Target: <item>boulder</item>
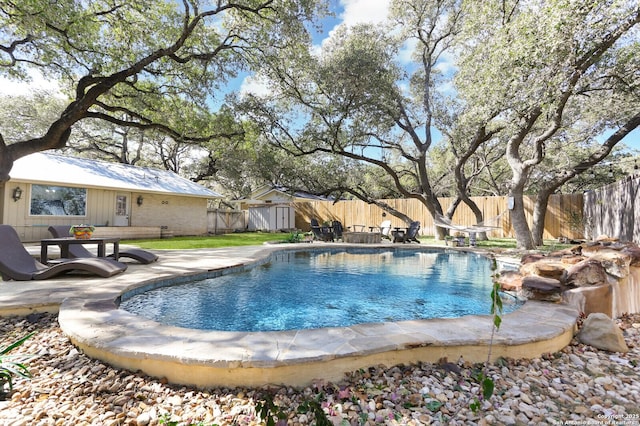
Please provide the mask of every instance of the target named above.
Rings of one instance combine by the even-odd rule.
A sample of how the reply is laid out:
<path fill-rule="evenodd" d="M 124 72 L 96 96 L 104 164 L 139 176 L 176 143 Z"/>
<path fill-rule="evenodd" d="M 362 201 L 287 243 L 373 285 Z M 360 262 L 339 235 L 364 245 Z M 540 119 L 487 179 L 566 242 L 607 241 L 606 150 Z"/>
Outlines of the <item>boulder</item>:
<path fill-rule="evenodd" d="M 561 294 L 565 289 L 559 280 L 551 278 L 534 275 L 524 276 L 521 287 L 529 293 L 529 298 L 535 300 L 554 302 L 561 301 L 562 297 Z"/>
<path fill-rule="evenodd" d="M 567 272 L 564 264 L 559 259 L 553 258 L 544 258 L 535 262 L 523 264 L 520 269 L 520 273 L 524 276 L 536 275 L 547 278 L 552 278 L 564 283 L 566 279 Z"/>
<path fill-rule="evenodd" d="M 610 317 L 602 313 L 591 313 L 584 322 L 582 328 L 577 336 L 579 341 L 585 344 L 592 346 L 596 348 L 613 352 L 629 352 L 621 330 Z"/>
<path fill-rule="evenodd" d="M 639 247 L 635 245 L 627 245 L 621 252 L 626 255 L 630 256 L 631 260 L 630 265 L 636 267 L 640 266 L 640 247 Z"/>
<path fill-rule="evenodd" d="M 605 269 L 600 262 L 593 259 L 587 259 L 569 267 L 567 271 L 567 284 L 578 287 L 590 286 L 600 284 L 604 284 L 607 282 L 607 278 Z"/>
<path fill-rule="evenodd" d="M 616 238 L 613 238 L 606 235 L 601 235 L 597 237 L 596 237 L 595 241 L 600 244 L 603 245 L 608 245 L 620 241 Z"/>
<path fill-rule="evenodd" d="M 561 250 L 557 250 L 549 253 L 549 257 L 556 257 L 560 258 L 566 256 L 572 256 L 576 253 L 573 252 L 573 247 L 571 248 L 566 248 Z"/>
<path fill-rule="evenodd" d="M 521 257 L 521 265 L 537 262 L 543 259 L 544 259 L 548 258 L 543 254 L 535 253 L 530 253 L 532 254 L 527 254 Z"/>
<path fill-rule="evenodd" d="M 584 260 L 585 258 L 581 256 L 577 255 L 566 255 L 561 258 L 561 262 L 566 265 L 573 265 L 578 263 Z"/>
<path fill-rule="evenodd" d="M 600 262 L 608 274 L 618 278 L 623 278 L 629 275 L 629 268 L 632 259 L 631 256 L 620 251 L 614 250 L 608 250 L 601 250 L 588 258 Z"/>
<path fill-rule="evenodd" d="M 500 284 L 501 290 L 506 291 L 519 291 L 522 287 L 522 281 L 523 277 L 519 272 L 515 271 L 502 271 L 496 281 Z"/>

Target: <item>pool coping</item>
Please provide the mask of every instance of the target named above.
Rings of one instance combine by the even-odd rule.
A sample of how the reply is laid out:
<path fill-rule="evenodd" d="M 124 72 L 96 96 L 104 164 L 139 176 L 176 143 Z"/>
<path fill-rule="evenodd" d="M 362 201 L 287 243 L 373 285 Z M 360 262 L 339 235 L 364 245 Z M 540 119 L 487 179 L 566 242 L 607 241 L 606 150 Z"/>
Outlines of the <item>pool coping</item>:
<path fill-rule="evenodd" d="M 389 366 L 403 363 L 436 362 L 444 358 L 456 362 L 460 357 L 469 362 L 481 362 L 487 359 L 492 338 L 491 357 L 533 358 L 559 350 L 569 344 L 574 335 L 578 311 L 566 305 L 529 301 L 516 311 L 505 315 L 500 330 L 492 336 L 492 319 L 488 316 L 471 316 L 449 319 L 414 320 L 389 323 L 359 324 L 355 326 L 275 332 L 233 332 L 196 330 L 165 326 L 118 309 L 117 300 L 121 293 L 168 279 L 183 279 L 204 274 L 218 274 L 266 260 L 276 250 L 306 250 L 312 248 L 364 247 L 359 245 L 337 243 L 315 244 L 306 246 L 288 244 L 236 249 L 199 250 L 161 253 L 161 260 L 153 265 L 131 265 L 130 270 L 107 283 L 100 279 L 83 279 L 73 283 L 83 288 L 59 301 L 59 321 L 61 328 L 74 344 L 88 355 L 118 367 L 166 378 L 171 383 L 208 387 L 213 386 L 261 386 L 269 384 L 305 386 L 317 379 L 338 382 L 347 372 L 382 364 Z M 401 250 L 454 249 L 421 245 L 393 245 L 383 244 L 366 245 L 367 248 L 392 248 Z M 42 301 L 40 306 L 55 305 L 55 300 Z M 68 279 L 58 284 L 70 285 Z"/>

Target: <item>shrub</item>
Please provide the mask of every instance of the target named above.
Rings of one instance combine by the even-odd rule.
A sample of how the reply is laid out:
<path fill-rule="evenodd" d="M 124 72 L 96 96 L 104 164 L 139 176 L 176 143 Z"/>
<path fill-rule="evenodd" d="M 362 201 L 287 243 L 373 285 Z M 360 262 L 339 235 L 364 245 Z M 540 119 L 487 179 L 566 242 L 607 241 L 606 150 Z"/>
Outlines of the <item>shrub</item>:
<path fill-rule="evenodd" d="M 31 374 L 24 363 L 25 360 L 32 357 L 25 355 L 12 355 L 8 353 L 21 345 L 35 333 L 31 333 L 26 336 L 14 342 L 5 348 L 0 349 L 0 400 L 4 399 L 13 389 L 13 377 L 31 378 Z M 4 389 L 8 386 L 8 391 Z"/>

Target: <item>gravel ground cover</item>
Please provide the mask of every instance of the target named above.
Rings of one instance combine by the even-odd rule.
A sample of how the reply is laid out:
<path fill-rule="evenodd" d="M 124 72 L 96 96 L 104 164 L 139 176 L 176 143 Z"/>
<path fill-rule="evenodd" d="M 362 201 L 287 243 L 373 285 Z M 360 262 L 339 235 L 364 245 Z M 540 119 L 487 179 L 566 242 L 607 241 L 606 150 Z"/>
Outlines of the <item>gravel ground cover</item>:
<path fill-rule="evenodd" d="M 379 366 L 347 374 L 341 383 L 317 382 L 307 388 L 273 387 L 254 389 L 200 389 L 170 385 L 164 381 L 129 371 L 117 369 L 89 358 L 77 350 L 62 333 L 54 314 L 35 314 L 30 316 L 0 318 L 0 349 L 34 330 L 35 335 L 13 353 L 35 355 L 27 363 L 34 378 L 15 380 L 13 393 L 7 401 L 0 401 L 0 425 L 168 425 L 172 426 L 249 425 L 267 424 L 260 412 L 273 415 L 273 421 L 282 425 L 376 425 L 380 424 L 397 425 L 502 425 L 587 424 L 640 425 L 640 315 L 625 315 L 617 320 L 631 351 L 625 354 L 601 351 L 574 341 L 562 351 L 531 360 L 502 359 L 487 368 L 495 383 L 495 395 L 487 401 L 480 401 L 481 409 L 473 412 L 469 406 L 480 393 L 479 386 L 473 378 L 484 366 L 457 360 L 398 366 Z"/>

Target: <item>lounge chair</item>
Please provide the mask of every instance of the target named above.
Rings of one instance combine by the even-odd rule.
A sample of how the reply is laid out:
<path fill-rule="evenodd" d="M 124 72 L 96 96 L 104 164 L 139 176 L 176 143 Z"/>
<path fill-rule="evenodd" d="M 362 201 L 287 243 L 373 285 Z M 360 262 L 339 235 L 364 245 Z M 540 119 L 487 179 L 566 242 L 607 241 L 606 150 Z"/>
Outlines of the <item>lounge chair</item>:
<path fill-rule="evenodd" d="M 390 231 L 391 233 L 391 220 L 386 220 L 381 223 L 379 227 L 377 226 L 372 226 L 369 228 L 370 232 L 379 231 L 383 239 L 387 239 L 391 240 Z"/>
<path fill-rule="evenodd" d="M 142 264 L 148 264 L 158 260 L 158 256 L 151 252 L 141 249 L 132 248 L 119 251 L 119 258 L 131 258 Z M 91 252 L 81 245 L 69 245 L 69 258 L 85 258 L 96 257 Z M 52 234 L 54 238 L 59 238 L 68 237 L 69 227 L 65 226 L 49 226 L 48 230 Z M 112 253 L 108 257 L 114 257 Z"/>
<path fill-rule="evenodd" d="M 344 227 L 340 221 L 333 221 L 332 224 L 332 229 L 335 239 L 339 239 L 342 240 L 343 238 Z"/>
<path fill-rule="evenodd" d="M 418 233 L 421 225 L 419 221 L 415 221 L 410 223 L 410 227 L 405 230 L 401 230 L 400 228 L 396 228 L 392 232 L 393 238 L 393 242 L 400 242 L 405 243 L 415 241 L 413 242 L 421 243 L 417 238 Z"/>
<path fill-rule="evenodd" d="M 4 281 L 12 279 L 17 281 L 38 280 L 46 279 L 72 271 L 82 271 L 103 277 L 109 277 L 123 272 L 127 269 L 127 265 L 110 259 L 94 258 L 71 259 L 49 266 L 43 264 L 34 259 L 24 247 L 15 229 L 9 225 L 0 225 L 0 260 L 0 273 Z"/>
<path fill-rule="evenodd" d="M 334 234 L 331 227 L 325 226 L 320 226 L 318 220 L 313 217 L 310 222 L 311 228 L 312 231 L 316 240 L 327 241 L 334 241 Z"/>

